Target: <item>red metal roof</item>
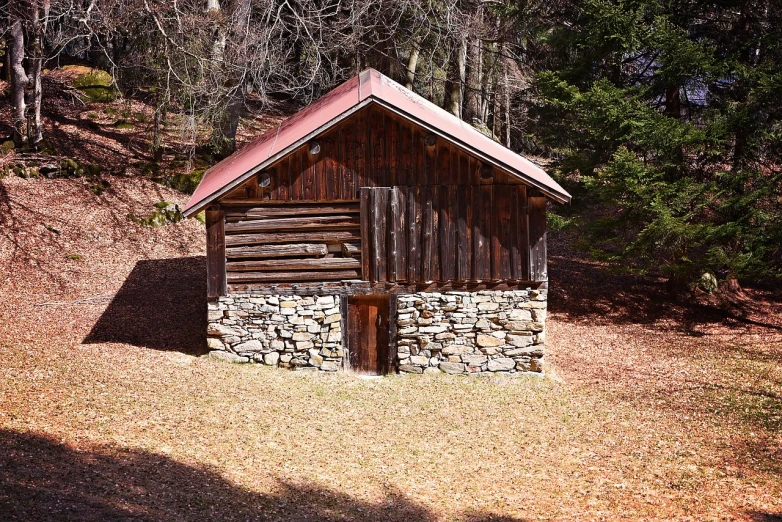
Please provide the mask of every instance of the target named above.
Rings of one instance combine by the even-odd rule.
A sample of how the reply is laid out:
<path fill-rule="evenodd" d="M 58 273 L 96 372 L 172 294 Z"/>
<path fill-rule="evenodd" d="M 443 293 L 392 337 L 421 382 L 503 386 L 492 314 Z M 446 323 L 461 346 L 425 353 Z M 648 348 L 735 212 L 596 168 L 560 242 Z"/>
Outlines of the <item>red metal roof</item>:
<path fill-rule="evenodd" d="M 467 123 L 373 69 L 367 69 L 334 89 L 254 140 L 208 170 L 186 206 L 184 213 L 188 216 L 198 212 L 215 199 L 226 193 L 312 137 L 321 133 L 356 111 L 371 103 L 377 103 L 424 127 L 505 170 L 559 202 L 570 202 L 571 196 L 540 167 L 486 136 Z"/>

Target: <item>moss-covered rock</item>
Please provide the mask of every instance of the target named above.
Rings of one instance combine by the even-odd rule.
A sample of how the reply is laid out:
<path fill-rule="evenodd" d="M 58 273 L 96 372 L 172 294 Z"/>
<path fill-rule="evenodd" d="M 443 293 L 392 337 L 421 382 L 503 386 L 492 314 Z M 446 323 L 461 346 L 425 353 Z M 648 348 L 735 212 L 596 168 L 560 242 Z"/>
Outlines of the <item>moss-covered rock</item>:
<path fill-rule="evenodd" d="M 90 102 L 105 103 L 111 102 L 117 99 L 119 93 L 114 84 L 113 78 L 108 72 L 97 69 L 93 69 L 76 77 L 73 83 L 74 87 L 78 88 Z"/>
<path fill-rule="evenodd" d="M 145 176 L 156 177 L 160 171 L 160 166 L 156 163 L 146 163 L 140 162 L 136 165 Z"/>
<path fill-rule="evenodd" d="M 165 201 L 161 201 L 154 204 L 155 210 L 144 216 L 136 216 L 132 214 L 128 214 L 128 219 L 143 226 L 155 228 L 157 227 L 179 222 L 184 218 L 178 205 Z"/>
<path fill-rule="evenodd" d="M 123 119 L 120 119 L 115 122 L 113 126 L 118 129 L 122 129 L 126 130 L 135 128 L 133 123 Z"/>
<path fill-rule="evenodd" d="M 192 194 L 195 190 L 202 179 L 207 168 L 198 168 L 186 174 L 176 174 L 169 177 L 166 183 L 167 186 L 188 194 Z"/>
<path fill-rule="evenodd" d="M 3 155 L 7 155 L 13 152 L 15 147 L 13 141 L 9 140 L 2 142 L 2 144 L 0 144 L 0 151 Z"/>
<path fill-rule="evenodd" d="M 37 167 L 33 166 L 29 166 L 23 163 L 19 163 L 11 166 L 11 172 L 15 175 L 24 179 L 34 178 L 39 176 L 39 171 Z"/>
<path fill-rule="evenodd" d="M 51 177 L 56 177 L 65 178 L 75 176 L 80 176 L 84 174 L 84 170 L 80 164 L 75 159 L 69 158 L 63 158 L 60 162 L 60 171 L 57 175 Z"/>

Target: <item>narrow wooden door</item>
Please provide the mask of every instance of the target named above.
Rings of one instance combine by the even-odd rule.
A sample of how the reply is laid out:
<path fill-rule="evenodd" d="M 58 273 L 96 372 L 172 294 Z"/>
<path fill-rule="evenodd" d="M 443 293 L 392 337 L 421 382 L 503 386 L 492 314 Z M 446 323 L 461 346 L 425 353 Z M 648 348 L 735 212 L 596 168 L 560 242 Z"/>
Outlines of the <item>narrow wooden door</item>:
<path fill-rule="evenodd" d="M 389 373 L 391 366 L 391 355 L 389 328 L 390 310 L 390 301 L 388 296 L 356 296 L 348 299 L 347 335 L 349 364 L 350 368 L 359 373 L 378 375 Z"/>

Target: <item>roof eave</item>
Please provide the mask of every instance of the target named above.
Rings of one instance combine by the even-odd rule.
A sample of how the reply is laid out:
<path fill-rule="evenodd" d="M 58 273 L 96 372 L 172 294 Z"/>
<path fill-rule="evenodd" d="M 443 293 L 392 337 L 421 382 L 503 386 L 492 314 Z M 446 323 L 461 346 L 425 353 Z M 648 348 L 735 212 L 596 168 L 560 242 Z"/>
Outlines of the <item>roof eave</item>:
<path fill-rule="evenodd" d="M 388 110 L 400 115 L 412 122 L 443 138 L 459 147 L 468 151 L 491 164 L 509 173 L 524 183 L 533 187 L 539 190 L 551 199 L 559 203 L 567 203 L 571 201 L 572 196 L 565 191 L 555 191 L 536 180 L 526 175 L 522 172 L 502 162 L 491 156 L 484 153 L 475 147 L 439 130 L 436 126 L 428 124 L 426 121 L 421 120 L 378 97 L 373 97 L 374 101 Z"/>

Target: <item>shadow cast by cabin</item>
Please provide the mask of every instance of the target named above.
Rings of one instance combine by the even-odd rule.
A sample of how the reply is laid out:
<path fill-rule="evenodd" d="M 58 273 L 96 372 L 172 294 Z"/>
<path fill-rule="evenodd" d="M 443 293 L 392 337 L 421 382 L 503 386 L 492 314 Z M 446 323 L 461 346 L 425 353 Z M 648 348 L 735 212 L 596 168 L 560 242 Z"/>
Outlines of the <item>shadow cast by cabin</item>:
<path fill-rule="evenodd" d="M 199 257 L 147 260 L 138 261 L 120 289 L 85 339 L 83 344 L 108 343 L 123 343 L 160 350 L 178 351 L 193 355 L 201 355 L 207 351 L 205 335 L 207 315 L 205 257 Z"/>
<path fill-rule="evenodd" d="M 233 483 L 209 467 L 184 464 L 165 456 L 140 450 L 105 446 L 77 448 L 62 443 L 47 435 L 0 429 L 0 508 L 3 520 L 157 521 L 162 520 L 200 521 L 205 520 L 291 520 L 338 520 L 433 521 L 440 518 L 429 509 L 407 498 L 397 490 L 390 489 L 383 500 L 375 502 L 357 499 L 345 493 L 310 484 L 294 484 L 279 480 L 274 495 L 254 492 Z M 516 519 L 478 513 L 466 515 L 463 519 L 472 522 L 495 520 L 512 522 Z"/>

